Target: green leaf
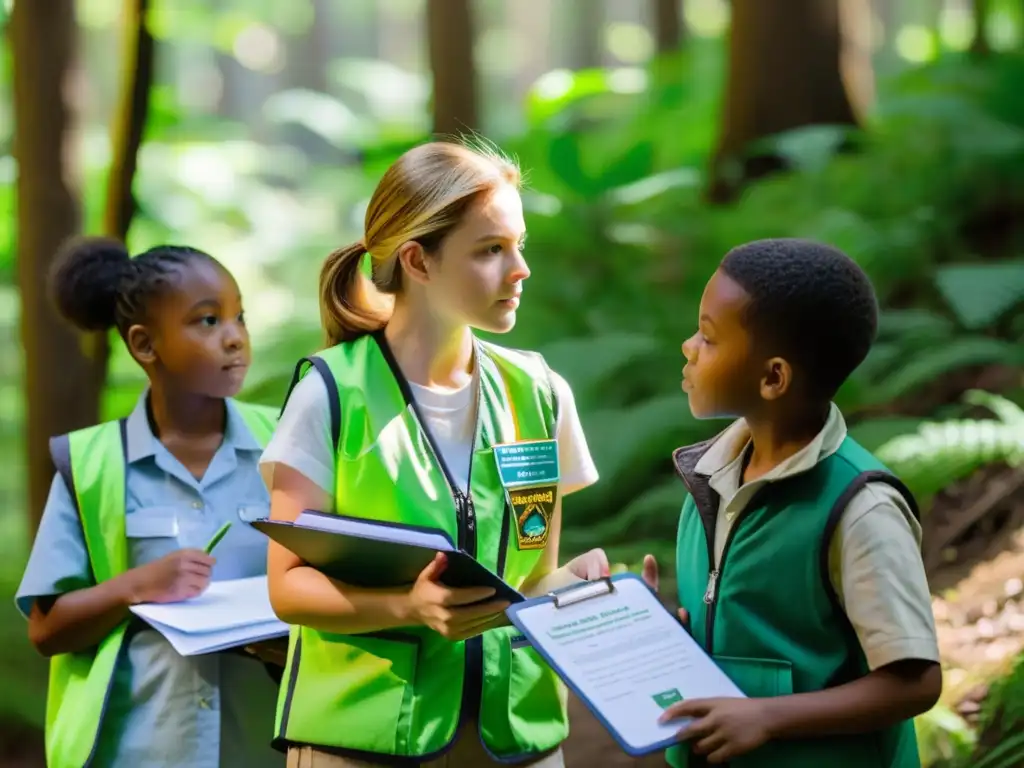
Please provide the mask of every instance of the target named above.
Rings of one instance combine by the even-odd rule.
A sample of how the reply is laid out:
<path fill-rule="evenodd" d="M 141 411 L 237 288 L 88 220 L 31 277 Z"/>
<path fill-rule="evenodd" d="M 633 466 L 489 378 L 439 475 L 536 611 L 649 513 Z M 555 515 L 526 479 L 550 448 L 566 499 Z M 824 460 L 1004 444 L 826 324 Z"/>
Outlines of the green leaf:
<path fill-rule="evenodd" d="M 667 395 L 651 399 L 636 405 L 620 409 L 610 409 L 588 413 L 584 419 L 588 440 L 605 488 L 614 491 L 635 486 L 637 480 L 628 476 L 642 468 L 646 473 L 650 473 L 652 464 L 661 463 L 668 469 L 672 450 L 687 441 L 687 427 L 700 429 L 689 412 L 685 399 L 682 395 Z"/>
<path fill-rule="evenodd" d="M 941 293 L 964 327 L 973 330 L 985 328 L 997 321 L 1003 314 L 1020 303 L 1024 297 L 1024 260 L 980 264 L 952 265 L 941 267 L 937 272 L 936 283 Z"/>
<path fill-rule="evenodd" d="M 680 510 L 687 494 L 685 488 L 680 480 L 674 478 L 661 484 L 645 490 L 619 511 L 596 522 L 590 522 L 584 517 L 579 520 L 565 518 L 568 526 L 562 536 L 567 545 L 573 552 L 582 552 L 595 547 L 605 547 L 611 542 L 621 541 L 625 538 L 635 539 L 662 536 L 673 538 Z M 581 517 L 589 514 L 589 509 L 580 510 Z"/>
<path fill-rule="evenodd" d="M 993 420 L 952 420 L 946 422 L 922 424 L 916 433 L 894 438 L 877 449 L 876 456 L 905 482 L 914 494 L 922 498 L 931 496 L 981 467 L 1000 462 L 1015 464 L 1024 456 L 1024 434 L 1021 429 Z"/>
<path fill-rule="evenodd" d="M 616 160 L 610 164 L 601 176 L 600 186 L 603 191 L 607 191 L 623 186 L 637 182 L 649 176 L 653 172 L 654 158 L 654 146 L 649 140 L 635 144 Z"/>
<path fill-rule="evenodd" d="M 997 364 L 1018 365 L 1024 362 L 1024 349 L 1019 345 L 986 337 L 960 337 L 942 346 L 936 346 L 920 351 L 900 368 L 879 383 L 872 393 L 872 402 L 885 403 L 911 393 L 919 388 L 952 371 L 972 366 Z"/>
<path fill-rule="evenodd" d="M 562 183 L 577 195 L 586 198 L 592 197 L 596 192 L 596 186 L 583 169 L 580 145 L 578 138 L 574 134 L 567 133 L 556 136 L 550 143 L 549 160 L 551 168 Z"/>
<path fill-rule="evenodd" d="M 950 334 L 954 332 L 954 324 L 947 318 L 929 310 L 919 308 L 891 309 L 879 311 L 878 334 L 880 338 L 893 338 L 901 341 L 910 340 L 923 342 L 939 339 L 948 339 Z"/>
<path fill-rule="evenodd" d="M 868 450 L 873 452 L 891 440 L 915 432 L 923 422 L 920 418 L 891 417 L 874 419 L 851 425 L 848 430 L 851 437 Z"/>
<path fill-rule="evenodd" d="M 659 353 L 660 348 L 656 339 L 648 334 L 614 333 L 585 338 L 574 338 L 562 339 L 545 345 L 541 351 L 548 365 L 570 384 L 577 400 L 583 400 L 612 376 L 622 371 L 626 366 L 640 364 L 643 360 Z"/>
<path fill-rule="evenodd" d="M 1021 430 L 1022 437 L 1024 437 L 1024 409 L 1005 397 L 980 390 L 971 390 L 964 394 L 965 402 L 975 405 L 986 407 L 998 416 L 1000 420 L 1009 426 Z"/>

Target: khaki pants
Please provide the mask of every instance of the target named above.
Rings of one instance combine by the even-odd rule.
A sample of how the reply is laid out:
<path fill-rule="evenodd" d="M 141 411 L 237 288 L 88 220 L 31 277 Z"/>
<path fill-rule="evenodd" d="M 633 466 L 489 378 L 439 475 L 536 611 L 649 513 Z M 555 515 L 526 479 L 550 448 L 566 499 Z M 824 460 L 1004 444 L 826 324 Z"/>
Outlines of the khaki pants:
<path fill-rule="evenodd" d="M 486 752 L 480 741 L 475 724 L 466 724 L 454 745 L 447 753 L 427 763 L 421 764 L 421 768 L 483 768 L 487 766 L 505 765 L 493 760 Z M 321 752 L 312 747 L 290 747 L 287 754 L 287 768 L 380 768 L 383 764 L 368 762 Z M 536 762 L 522 764 L 523 768 L 564 768 L 564 758 L 560 749 Z"/>

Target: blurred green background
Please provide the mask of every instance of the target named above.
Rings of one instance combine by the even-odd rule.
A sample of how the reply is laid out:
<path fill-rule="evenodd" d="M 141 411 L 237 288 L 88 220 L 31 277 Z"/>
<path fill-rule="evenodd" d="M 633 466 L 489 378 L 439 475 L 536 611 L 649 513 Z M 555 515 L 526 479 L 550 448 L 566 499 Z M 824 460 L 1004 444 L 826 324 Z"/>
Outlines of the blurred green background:
<path fill-rule="evenodd" d="M 597 545 L 631 569 L 647 551 L 657 554 L 671 595 L 675 525 L 684 490 L 671 471 L 671 449 L 709 436 L 724 425 L 693 420 L 679 391 L 682 340 L 692 332 L 702 286 L 728 248 L 754 238 L 801 235 L 845 248 L 872 276 L 884 307 L 879 343 L 838 398 L 855 436 L 898 471 L 922 499 L 930 578 L 947 598 L 969 566 L 1013 549 L 1021 497 L 1016 468 L 1024 449 L 1024 132 L 1024 1 L 1012 0 L 367 0 L 281 2 L 229 0 L 1 0 L 0 25 L 0 592 L 14 594 L 52 471 L 44 449 L 49 435 L 128 412 L 143 381 L 117 339 L 79 338 L 57 322 L 42 288 L 56 242 L 77 231 L 125 235 L 133 253 L 162 242 L 184 242 L 214 253 L 242 285 L 255 350 L 245 398 L 279 405 L 296 359 L 320 346 L 315 287 L 320 262 L 332 248 L 360 237 L 363 209 L 379 175 L 400 151 L 433 135 L 478 132 L 518 159 L 526 174 L 529 278 L 516 329 L 501 342 L 540 350 L 572 386 L 602 482 L 566 501 L 564 558 Z M 969 717 L 956 707 L 966 684 L 979 676 L 960 670 L 941 707 L 922 720 L 921 741 L 928 764 L 1024 765 L 1012 718 L 994 693 Z M 46 666 L 28 646 L 23 622 L 8 599 L 0 609 L 0 710 L 8 753 L 23 756 L 42 719 Z M 1022 691 L 1011 670 L 1019 647 L 1010 643 L 993 661 L 1003 664 L 995 691 Z"/>

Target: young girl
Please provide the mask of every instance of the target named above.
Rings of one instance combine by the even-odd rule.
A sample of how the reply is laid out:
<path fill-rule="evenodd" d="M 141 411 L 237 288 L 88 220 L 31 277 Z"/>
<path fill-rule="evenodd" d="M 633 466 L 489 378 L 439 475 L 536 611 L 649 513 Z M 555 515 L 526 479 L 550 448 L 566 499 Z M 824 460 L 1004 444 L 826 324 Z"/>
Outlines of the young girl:
<path fill-rule="evenodd" d="M 245 523 L 267 515 L 269 500 L 256 463 L 274 422 L 263 410 L 230 400 L 240 389 L 251 358 L 239 289 L 229 272 L 209 255 L 191 248 L 160 246 L 131 259 L 121 244 L 104 239 L 88 239 L 68 244 L 53 275 L 53 289 L 61 314 L 83 330 L 98 331 L 115 326 L 150 383 L 127 419 L 74 432 L 51 441 L 53 459 L 58 469 L 16 600 L 29 622 L 30 641 L 51 661 L 46 737 L 49 768 L 191 766 L 282 766 L 285 758 L 269 746 L 277 686 L 258 660 L 239 652 L 182 658 L 159 633 L 130 619 L 129 606 L 142 602 L 174 602 L 201 594 L 212 580 L 253 576 L 266 572 L 266 538 Z M 234 523 L 211 557 L 202 550 L 213 534 L 227 521 Z"/>
<path fill-rule="evenodd" d="M 535 353 L 509 349 L 478 340 L 472 328 L 500 334 L 512 330 L 529 270 L 523 256 L 525 229 L 517 168 L 506 160 L 450 143 L 431 143 L 409 150 L 387 170 L 368 205 L 363 240 L 329 255 L 320 275 L 320 307 L 329 347 L 308 361 L 317 369 L 294 384 L 279 426 L 261 460 L 271 491 L 271 518 L 291 521 L 305 509 L 435 528 L 525 594 L 542 594 L 561 585 L 606 574 L 609 564 L 599 549 L 558 568 L 561 498 L 598 480 L 568 385 Z M 568 730 L 563 684 L 502 616 L 505 606 L 484 589 L 449 589 L 438 582 L 446 563 L 440 554 L 409 589 L 361 589 L 326 577 L 271 541 L 267 569 L 273 608 L 293 629 L 279 705 L 277 743 L 288 748 L 289 766 L 332 768 L 386 764 L 473 767 L 501 762 L 550 767 L 563 765 L 560 746 Z M 513 478 L 528 477 L 529 489 L 505 484 L 498 460 Z M 372 283 L 359 270 L 364 252 L 372 260 Z M 551 473 L 543 458 L 556 455 L 560 473 Z"/>

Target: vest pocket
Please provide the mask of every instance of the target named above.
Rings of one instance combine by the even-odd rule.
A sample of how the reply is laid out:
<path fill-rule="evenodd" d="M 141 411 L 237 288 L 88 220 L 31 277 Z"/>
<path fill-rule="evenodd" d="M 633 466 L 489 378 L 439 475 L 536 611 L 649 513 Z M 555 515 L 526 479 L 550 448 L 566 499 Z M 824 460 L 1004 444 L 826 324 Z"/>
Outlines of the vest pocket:
<path fill-rule="evenodd" d="M 552 748 L 564 740 L 568 733 L 567 706 L 567 688 L 522 634 L 509 638 L 510 665 L 509 670 L 509 723 L 520 753 L 530 753 Z"/>
<path fill-rule="evenodd" d="M 877 752 L 871 739 L 841 737 L 834 739 L 808 739 L 772 741 L 745 755 L 730 760 L 730 768 L 762 768 L 769 766 L 792 768 L 820 768 L 827 765 L 831 768 L 870 768 L 877 765 Z M 783 696 L 793 694 L 792 663 L 783 660 L 722 656 L 715 656 L 714 660 L 748 697 L 758 698 Z"/>
<path fill-rule="evenodd" d="M 748 697 L 754 698 L 782 696 L 793 694 L 792 663 L 783 660 L 717 656 L 713 659 Z M 770 742 L 750 753 L 730 760 L 730 768 L 761 768 L 765 766 L 785 766 L 789 768 L 820 768 L 821 763 L 806 764 L 792 759 L 793 755 L 785 742 Z"/>
<path fill-rule="evenodd" d="M 300 676 L 292 697 L 287 736 L 295 740 L 393 755 L 408 754 L 413 722 L 413 692 L 419 652 L 419 640 L 416 636 L 390 633 L 345 636 L 309 632 L 303 637 Z M 331 720 L 331 713 L 344 713 L 344 733 L 337 733 L 337 740 L 324 739 L 325 733 L 315 726 L 326 717 Z"/>
<path fill-rule="evenodd" d="M 715 656 L 714 660 L 731 680 L 749 697 L 770 697 L 793 694 L 792 663 L 783 660 L 722 656 Z"/>

